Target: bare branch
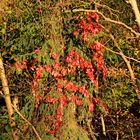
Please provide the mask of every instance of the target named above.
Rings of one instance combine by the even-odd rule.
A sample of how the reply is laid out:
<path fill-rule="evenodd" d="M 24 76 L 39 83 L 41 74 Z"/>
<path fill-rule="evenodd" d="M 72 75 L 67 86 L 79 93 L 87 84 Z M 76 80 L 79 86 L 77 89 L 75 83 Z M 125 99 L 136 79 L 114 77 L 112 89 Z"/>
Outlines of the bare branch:
<path fill-rule="evenodd" d="M 11 104 L 14 109 L 21 118 L 31 126 L 38 139 L 38 140 L 42 140 L 41 139 L 38 133 L 33 125 L 24 117 L 16 107 L 12 104 Z"/>
<path fill-rule="evenodd" d="M 137 97 L 140 101 L 140 92 L 136 82 L 136 80 L 133 70 L 131 66 L 130 61 L 128 61 L 126 57 L 122 51 L 114 37 L 109 31 L 109 29 L 108 31 L 105 27 L 101 27 L 105 29 L 104 30 L 108 32 L 110 36 L 110 37 L 113 41 L 115 46 L 117 47 L 120 52 L 119 53 L 125 62 L 129 71 L 132 83 L 133 83 L 134 88 L 137 95 Z"/>
<path fill-rule="evenodd" d="M 126 28 L 136 35 L 136 36 L 140 36 L 140 33 L 139 33 L 135 31 L 130 27 L 124 23 L 119 21 L 113 20 L 103 15 L 104 14 L 98 11 L 99 10 L 95 10 L 81 9 L 73 9 L 72 12 L 96 12 L 103 17 L 106 21 L 120 25 L 124 26 Z M 64 12 L 71 12 L 71 10 L 67 10 Z"/>
<path fill-rule="evenodd" d="M 131 5 L 134 12 L 136 19 L 137 24 L 138 22 L 139 29 L 140 31 L 140 12 L 138 8 L 136 0 L 129 0 L 129 2 Z"/>
<path fill-rule="evenodd" d="M 105 46 L 103 46 L 105 49 L 113 53 L 117 54 L 121 56 L 122 55 L 118 52 L 116 52 L 112 50 Z M 125 55 L 126 58 L 130 60 L 132 60 L 138 63 L 140 63 L 140 61 L 134 58 L 130 57 L 129 57 Z"/>
<path fill-rule="evenodd" d="M 109 6 L 98 3 L 94 2 L 95 5 L 101 7 L 108 9 L 110 11 L 112 11 L 118 13 L 123 13 L 119 11 L 111 8 Z"/>
<path fill-rule="evenodd" d="M 106 21 L 110 22 L 121 25 L 128 29 L 133 33 L 138 36 L 140 36 L 140 33 L 139 33 L 135 31 L 130 27 L 124 23 L 119 21 L 113 20 L 109 18 L 107 18 L 107 17 L 103 15 L 104 14 L 98 11 L 95 11 L 102 16 Z"/>
<path fill-rule="evenodd" d="M 103 133 L 106 137 L 106 132 L 104 119 L 103 115 L 101 113 L 101 117 L 102 129 Z"/>

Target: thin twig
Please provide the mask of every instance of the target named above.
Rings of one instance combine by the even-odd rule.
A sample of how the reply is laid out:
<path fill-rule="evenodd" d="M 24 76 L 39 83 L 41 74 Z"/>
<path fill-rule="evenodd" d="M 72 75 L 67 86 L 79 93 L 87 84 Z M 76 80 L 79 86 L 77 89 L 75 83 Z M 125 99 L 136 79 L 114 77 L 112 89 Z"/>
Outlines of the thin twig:
<path fill-rule="evenodd" d="M 67 13 L 72 12 L 96 12 L 96 10 L 91 10 L 79 8 L 79 9 L 68 10 L 64 11 Z"/>
<path fill-rule="evenodd" d="M 117 52 L 112 50 L 105 46 L 103 46 L 105 49 L 113 53 L 117 54 L 121 56 L 120 52 Z M 129 57 L 125 55 L 126 58 L 130 60 L 136 61 L 136 62 L 140 63 L 140 61 L 134 58 L 130 57 Z"/>
<path fill-rule="evenodd" d="M 102 7 L 106 8 L 110 11 L 112 11 L 118 13 L 123 13 L 117 10 L 113 9 L 106 5 L 94 2 L 94 4 L 100 7 Z"/>
<path fill-rule="evenodd" d="M 15 107 L 12 103 L 12 106 L 19 116 L 26 122 L 31 126 L 32 126 L 32 128 L 38 139 L 41 140 L 41 138 L 33 125 L 21 114 L 17 108 L 15 108 Z"/>
<path fill-rule="evenodd" d="M 138 87 L 136 83 L 136 79 L 132 68 L 130 62 L 131 61 L 128 61 L 126 57 L 122 51 L 114 37 L 110 32 L 110 31 L 103 27 L 103 26 L 101 27 L 105 29 L 104 30 L 108 32 L 110 36 L 110 37 L 113 41 L 115 46 L 117 47 L 120 52 L 119 52 L 121 56 L 126 64 L 130 74 L 131 80 L 133 84 L 136 94 L 138 99 L 140 100 L 140 92 Z"/>
<path fill-rule="evenodd" d="M 104 119 L 102 114 L 101 113 L 101 117 L 102 129 L 103 133 L 106 137 L 106 132 Z"/>
<path fill-rule="evenodd" d="M 130 63 L 122 52 L 120 52 L 121 55 L 127 66 L 130 73 L 131 79 L 135 89 L 138 99 L 140 100 L 140 92 L 136 83 L 136 79 L 134 73 L 130 64 Z"/>
<path fill-rule="evenodd" d="M 138 36 L 140 36 L 140 33 L 139 33 L 135 31 L 130 27 L 124 23 L 119 21 L 113 20 L 105 16 L 103 16 L 105 15 L 97 10 L 96 12 L 102 16 L 106 21 L 110 22 L 121 25 L 128 29 L 133 33 Z"/>
<path fill-rule="evenodd" d="M 117 130 L 116 133 L 116 140 L 119 140 L 119 134 Z"/>

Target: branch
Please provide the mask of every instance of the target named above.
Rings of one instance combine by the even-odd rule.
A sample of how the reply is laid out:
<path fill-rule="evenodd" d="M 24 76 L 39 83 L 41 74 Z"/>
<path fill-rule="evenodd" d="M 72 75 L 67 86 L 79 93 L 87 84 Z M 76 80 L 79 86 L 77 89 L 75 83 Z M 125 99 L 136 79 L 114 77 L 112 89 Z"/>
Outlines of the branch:
<path fill-rule="evenodd" d="M 102 114 L 101 116 L 101 121 L 103 134 L 106 136 L 106 132 L 104 119 Z"/>
<path fill-rule="evenodd" d="M 12 104 L 11 104 L 14 109 L 21 118 L 31 126 L 38 139 L 38 140 L 42 140 L 41 139 L 38 133 L 33 125 L 22 115 L 16 107 Z"/>
<path fill-rule="evenodd" d="M 130 64 L 130 63 L 122 52 L 120 52 L 120 54 L 124 60 L 127 66 L 130 73 L 131 79 L 135 89 L 135 91 L 139 100 L 140 100 L 140 92 L 136 83 L 136 79 L 134 73 Z"/>
<path fill-rule="evenodd" d="M 136 0 L 129 0 L 129 2 L 131 5 L 134 12 L 136 19 L 137 24 L 138 22 L 139 29 L 140 31 L 140 14 L 137 4 Z"/>
<path fill-rule="evenodd" d="M 105 49 L 113 53 L 117 54 L 121 56 L 120 52 L 116 52 L 112 50 L 105 46 L 103 46 Z M 134 58 L 130 57 L 129 57 L 125 55 L 126 58 L 130 60 L 132 60 L 138 63 L 140 63 L 140 61 Z"/>
<path fill-rule="evenodd" d="M 104 14 L 98 11 L 99 10 L 95 10 L 81 9 L 74 9 L 72 10 L 67 10 L 64 12 L 96 12 L 102 16 L 106 21 L 110 22 L 121 25 L 128 29 L 129 30 L 137 36 L 140 36 L 140 33 L 139 33 L 135 31 L 130 27 L 124 23 L 119 21 L 113 20 L 103 15 Z"/>
<path fill-rule="evenodd" d="M 124 54 L 118 44 L 114 37 L 109 31 L 108 29 L 107 31 L 107 29 L 102 26 L 102 28 L 104 28 L 104 30 L 108 32 L 110 36 L 110 37 L 113 41 L 115 46 L 117 47 L 120 52 L 119 53 L 125 62 L 128 68 L 130 74 L 131 80 L 133 84 L 135 91 L 137 95 L 137 97 L 140 101 L 140 92 L 138 86 L 136 82 L 136 79 L 132 68 L 130 62 L 129 62 Z"/>
<path fill-rule="evenodd" d="M 100 7 L 102 7 L 108 9 L 110 11 L 116 12 L 117 13 L 121 13 L 121 14 L 123 13 L 119 11 L 111 8 L 109 6 L 98 3 L 94 2 L 94 4 Z"/>
<path fill-rule="evenodd" d="M 124 26 L 126 28 L 136 35 L 139 36 L 140 36 L 140 33 L 139 33 L 135 31 L 130 27 L 124 23 L 119 21 L 113 20 L 103 15 L 104 14 L 98 11 L 95 11 L 102 16 L 106 21 L 110 22 Z"/>

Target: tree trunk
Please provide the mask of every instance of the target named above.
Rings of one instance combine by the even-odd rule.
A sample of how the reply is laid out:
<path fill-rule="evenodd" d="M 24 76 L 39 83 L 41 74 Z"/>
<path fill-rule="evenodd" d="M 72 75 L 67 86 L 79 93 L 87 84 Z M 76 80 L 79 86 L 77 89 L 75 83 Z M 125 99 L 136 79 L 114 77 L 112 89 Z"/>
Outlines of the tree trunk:
<path fill-rule="evenodd" d="M 140 31 L 140 12 L 138 8 L 136 0 L 129 0 L 130 3 L 134 12 L 136 19 L 137 24 L 138 22 L 139 29 Z"/>
<path fill-rule="evenodd" d="M 64 124 L 66 125 L 63 126 L 63 130 L 62 137 L 59 139 L 64 140 L 89 140 L 88 134 L 87 131 L 86 131 L 81 127 L 77 124 L 77 121 L 75 117 L 76 113 L 76 107 L 75 103 L 72 102 L 68 104 L 67 107 L 66 111 L 64 115 L 65 120 Z"/>
<path fill-rule="evenodd" d="M 15 126 L 15 122 L 13 116 L 14 111 L 13 110 L 11 103 L 10 93 L 8 85 L 8 82 L 5 75 L 5 72 L 2 59 L 1 54 L 0 56 L 0 78 L 2 83 L 3 91 L 5 98 L 5 100 L 6 104 L 9 117 L 10 122 L 10 126 L 12 127 Z M 18 138 L 14 132 L 12 131 L 13 138 L 14 140 L 18 140 Z"/>

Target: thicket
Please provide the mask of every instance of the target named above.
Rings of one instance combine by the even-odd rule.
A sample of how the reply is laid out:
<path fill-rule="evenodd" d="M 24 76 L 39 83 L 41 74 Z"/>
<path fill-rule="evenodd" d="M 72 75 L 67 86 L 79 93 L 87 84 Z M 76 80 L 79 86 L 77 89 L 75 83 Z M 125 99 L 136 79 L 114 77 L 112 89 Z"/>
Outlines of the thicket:
<path fill-rule="evenodd" d="M 5 107 L 3 88 L 0 80 L 0 86 L 1 93 L 0 97 L 1 109 L 0 119 L 1 127 L 0 125 L 1 140 L 11 139 L 12 135 L 11 131 L 15 131 L 19 138 L 28 140 L 35 139 L 50 140 L 54 139 L 67 140 L 77 140 L 102 139 L 100 140 L 139 139 L 140 134 L 139 127 L 139 117 L 140 113 L 139 106 L 140 65 L 140 35 L 136 20 L 133 12 L 131 6 L 124 1 L 118 0 L 93 1 L 89 0 L 82 1 L 76 0 L 54 0 L 50 1 L 44 0 L 15 0 L 11 1 L 2 1 L 0 9 L 0 56 L 4 64 L 7 79 L 14 110 L 14 126 L 10 126 L 6 105 Z"/>

